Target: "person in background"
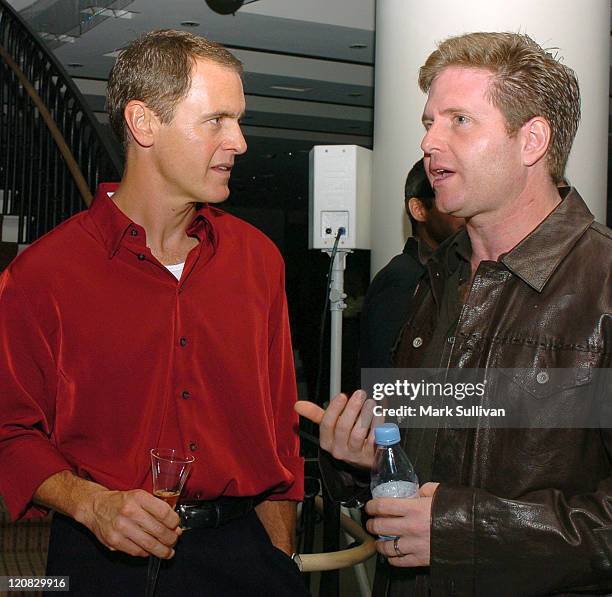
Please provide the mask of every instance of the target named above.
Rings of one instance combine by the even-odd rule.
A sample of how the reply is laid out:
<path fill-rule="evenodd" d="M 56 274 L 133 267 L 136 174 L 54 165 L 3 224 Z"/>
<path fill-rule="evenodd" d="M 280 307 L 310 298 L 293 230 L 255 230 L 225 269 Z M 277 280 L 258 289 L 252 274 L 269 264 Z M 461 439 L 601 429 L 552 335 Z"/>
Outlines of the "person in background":
<path fill-rule="evenodd" d="M 406 178 L 404 192 L 405 209 L 411 223 L 413 236 L 407 240 L 402 253 L 396 256 L 376 274 L 368 288 L 361 315 L 360 368 L 385 368 L 392 367 L 392 350 L 401 328 L 407 317 L 410 300 L 418 282 L 425 271 L 425 262 L 442 242 L 452 235 L 464 224 L 464 220 L 441 212 L 436 208 L 434 194 L 425 172 L 422 158 L 414 164 Z"/>

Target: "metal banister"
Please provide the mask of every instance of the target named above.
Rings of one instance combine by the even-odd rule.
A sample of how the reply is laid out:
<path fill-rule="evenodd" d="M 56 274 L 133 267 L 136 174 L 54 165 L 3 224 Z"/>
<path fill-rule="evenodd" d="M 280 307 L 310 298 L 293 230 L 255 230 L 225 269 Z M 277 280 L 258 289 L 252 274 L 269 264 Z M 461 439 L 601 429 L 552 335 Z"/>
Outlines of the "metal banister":
<path fill-rule="evenodd" d="M 0 0 L 0 190 L 4 191 L 1 214 L 19 216 L 19 242 L 31 242 L 65 219 L 81 210 L 91 202 L 91 192 L 102 180 L 119 180 L 122 170 L 121 158 L 104 133 L 99 123 L 72 79 L 66 72 L 59 61 L 18 13 L 4 1 Z"/>

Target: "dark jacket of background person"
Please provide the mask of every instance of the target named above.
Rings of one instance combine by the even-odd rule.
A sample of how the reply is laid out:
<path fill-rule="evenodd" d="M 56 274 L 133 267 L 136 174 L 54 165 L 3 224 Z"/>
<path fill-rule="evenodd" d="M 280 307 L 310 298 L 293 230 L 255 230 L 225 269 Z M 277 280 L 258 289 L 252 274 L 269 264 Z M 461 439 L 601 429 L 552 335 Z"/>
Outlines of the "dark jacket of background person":
<path fill-rule="evenodd" d="M 399 569 L 380 565 L 376 585 L 373 597 L 447 596 L 520 596 L 612 594 L 612 432 L 608 429 L 457 429 L 450 427 L 404 433 L 403 444 L 423 482 L 440 481 L 432 506 L 430 568 Z M 561 204 L 528 236 L 498 261 L 481 262 L 452 338 L 438 354 L 436 366 L 450 368 L 523 368 L 523 375 L 514 380 L 515 390 L 538 400 L 549 415 L 563 416 L 579 387 L 594 382 L 593 368 L 608 368 L 606 385 L 598 388 L 604 404 L 612 398 L 609 369 L 612 365 L 612 231 L 597 223 L 576 191 L 572 189 Z M 411 304 L 411 317 L 404 328 L 395 361 L 397 367 L 435 366 L 423 360 L 431 341 L 454 249 L 465 231 L 461 231 L 427 262 L 428 273 L 419 284 Z M 368 500 L 367 476 L 351 476 L 349 468 L 324 457 L 321 462 L 326 486 L 337 499 Z M 556 376 L 559 371 L 575 371 L 574 380 Z"/>
<path fill-rule="evenodd" d="M 392 368 L 392 350 L 401 329 L 407 318 L 410 300 L 419 280 L 426 270 L 419 256 L 419 245 L 424 246 L 416 239 L 411 237 L 407 241 L 401 254 L 397 255 L 383 268 L 376 275 L 369 286 L 365 299 L 361 316 L 360 353 L 360 368 Z"/>

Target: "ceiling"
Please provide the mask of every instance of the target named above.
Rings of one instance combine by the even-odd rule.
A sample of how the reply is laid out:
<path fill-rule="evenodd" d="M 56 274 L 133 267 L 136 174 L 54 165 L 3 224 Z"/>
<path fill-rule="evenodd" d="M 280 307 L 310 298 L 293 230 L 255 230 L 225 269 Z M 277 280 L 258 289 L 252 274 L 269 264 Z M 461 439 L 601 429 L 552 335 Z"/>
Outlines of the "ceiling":
<path fill-rule="evenodd" d="M 218 15 L 208 8 L 204 0 L 179 0 L 170 2 L 153 0 L 9 0 L 52 49 L 77 84 L 101 122 L 108 123 L 104 108 L 106 81 L 117 51 L 143 32 L 158 28 L 185 29 L 225 44 L 243 63 L 245 68 L 244 83 L 247 105 L 243 128 L 250 149 L 239 161 L 233 175 L 233 192 L 241 196 L 248 192 L 248 202 L 254 206 L 293 205 L 298 209 L 307 202 L 308 151 L 315 144 L 347 143 L 368 146 L 372 144 L 375 0 L 310 0 L 306 1 L 258 0 L 245 5 L 234 15 Z"/>
<path fill-rule="evenodd" d="M 244 84 L 247 102 L 244 130 L 249 146 L 247 154 L 241 157 L 233 175 L 233 190 L 239 202 L 259 206 L 304 206 L 307 194 L 308 152 L 314 144 L 343 143 L 372 147 L 375 20 L 375 0 L 254 0 L 244 6 L 234 15 L 217 15 L 201 0 L 9 0 L 35 30 L 39 32 L 72 76 L 102 123 L 107 123 L 104 107 L 106 81 L 117 51 L 142 32 L 158 28 L 180 28 L 209 37 L 227 46 L 243 61 L 245 68 Z"/>

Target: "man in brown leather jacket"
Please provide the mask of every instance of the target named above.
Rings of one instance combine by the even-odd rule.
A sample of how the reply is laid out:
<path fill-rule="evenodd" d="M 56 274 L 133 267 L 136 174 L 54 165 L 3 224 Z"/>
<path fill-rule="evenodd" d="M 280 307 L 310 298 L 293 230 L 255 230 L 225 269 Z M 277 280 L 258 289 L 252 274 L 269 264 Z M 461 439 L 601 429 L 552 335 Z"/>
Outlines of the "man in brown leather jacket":
<path fill-rule="evenodd" d="M 394 358 L 397 367 L 479 368 L 487 371 L 514 368 L 523 372 L 512 382 L 560 417 L 575 388 L 595 383 L 595 372 L 612 366 L 612 232 L 596 222 L 575 189 L 558 189 L 580 118 L 580 98 L 575 74 L 526 36 L 508 33 L 477 33 L 444 40 L 420 70 L 419 84 L 429 94 L 423 115 L 425 164 L 441 211 L 466 218 L 466 227 L 441 247 L 431 261 L 410 307 L 413 315 L 404 328 Z M 391 566 L 379 567 L 377 593 L 394 597 L 413 595 L 573 595 L 612 594 L 612 435 L 607 427 L 492 428 L 481 424 L 467 430 L 447 426 L 404 434 L 404 444 L 424 484 L 417 499 L 371 499 L 366 505 L 369 532 L 399 537 L 396 541 L 378 541 L 378 549 Z M 367 469 L 373 460 L 373 439 L 362 418 L 372 418 L 370 405 L 362 391 L 351 396 L 337 395 L 325 411 L 309 403 L 298 403 L 297 412 L 320 423 L 321 447 L 335 458 L 321 458 L 326 486 L 340 499 L 367 499 Z M 609 376 L 599 392 L 603 404 L 612 397 Z"/>

